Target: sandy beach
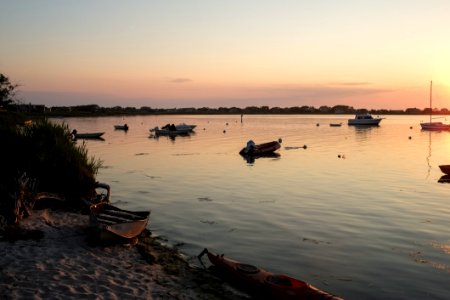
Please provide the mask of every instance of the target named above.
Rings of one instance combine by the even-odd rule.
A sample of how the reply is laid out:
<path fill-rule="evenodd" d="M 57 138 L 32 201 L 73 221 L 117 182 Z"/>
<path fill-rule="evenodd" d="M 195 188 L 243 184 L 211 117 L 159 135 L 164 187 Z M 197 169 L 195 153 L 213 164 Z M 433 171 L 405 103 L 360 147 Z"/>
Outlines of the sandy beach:
<path fill-rule="evenodd" d="M 20 221 L 20 234 L 10 237 L 4 235 L 0 243 L 0 299 L 250 299 L 249 297 L 238 292 L 203 269 L 192 267 L 172 249 L 163 246 L 152 237 L 148 231 L 141 237 L 137 245 L 118 245 L 98 246 L 92 245 L 87 237 L 88 215 L 71 212 L 45 209 L 35 211 L 32 216 Z M 11 238 L 15 236 L 22 236 L 18 239 Z"/>

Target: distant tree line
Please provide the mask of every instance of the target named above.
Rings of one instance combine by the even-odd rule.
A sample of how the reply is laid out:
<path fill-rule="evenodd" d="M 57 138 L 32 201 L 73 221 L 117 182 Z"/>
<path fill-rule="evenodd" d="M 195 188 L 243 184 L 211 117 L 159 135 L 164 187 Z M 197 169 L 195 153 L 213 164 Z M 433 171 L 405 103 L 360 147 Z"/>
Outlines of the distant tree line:
<path fill-rule="evenodd" d="M 152 115 L 175 114 L 351 114 L 368 112 L 377 115 L 400 114 L 415 115 L 430 114 L 430 108 L 425 108 L 422 110 L 418 108 L 408 108 L 404 110 L 372 109 L 357 109 L 351 106 L 343 105 L 313 107 L 313 106 L 276 107 L 262 106 L 248 106 L 244 108 L 234 107 L 226 107 L 212 108 L 206 107 L 196 108 L 192 107 L 178 108 L 152 108 L 148 106 L 143 106 L 139 108 L 118 106 L 112 107 L 101 107 L 97 104 L 70 106 L 56 106 L 48 107 L 44 105 L 22 104 L 15 100 L 14 98 L 18 85 L 11 83 L 8 77 L 0 73 L 0 111 L 6 110 L 33 115 L 50 117 L 55 116 L 98 116 L 121 115 Z M 448 108 L 433 108 L 431 113 L 437 115 L 450 115 Z"/>
<path fill-rule="evenodd" d="M 147 106 L 143 106 L 139 108 L 133 107 L 123 107 L 119 106 L 111 107 L 101 107 L 95 104 L 88 105 L 68 106 L 59 106 L 47 107 L 43 105 L 21 104 L 9 104 L 10 110 L 37 115 L 44 115 L 49 117 L 56 116 L 99 116 L 122 115 L 153 115 L 176 114 L 351 114 L 367 112 L 377 115 L 401 114 L 413 115 L 430 114 L 430 108 L 421 109 L 417 108 L 408 108 L 404 110 L 372 109 L 357 109 L 351 106 L 341 105 L 331 106 L 321 106 L 318 108 L 311 106 L 280 107 L 258 106 L 249 106 L 244 108 L 234 107 L 226 107 L 212 108 L 206 107 L 196 108 L 192 107 L 182 108 L 152 108 Z M 434 108 L 431 114 L 442 115 L 449 115 L 450 111 L 446 108 L 439 109 Z"/>

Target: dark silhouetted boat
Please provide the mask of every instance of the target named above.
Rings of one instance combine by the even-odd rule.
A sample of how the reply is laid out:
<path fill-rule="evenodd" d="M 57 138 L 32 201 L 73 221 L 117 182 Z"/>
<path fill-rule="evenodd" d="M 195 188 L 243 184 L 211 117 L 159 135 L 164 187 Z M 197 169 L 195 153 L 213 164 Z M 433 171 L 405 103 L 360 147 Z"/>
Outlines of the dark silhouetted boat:
<path fill-rule="evenodd" d="M 450 165 L 439 165 L 440 170 L 445 174 L 450 175 Z"/>
<path fill-rule="evenodd" d="M 84 133 L 78 133 L 76 129 L 75 128 L 72 132 L 73 138 L 76 139 L 102 139 L 102 134 L 103 136 L 104 132 Z"/>
<path fill-rule="evenodd" d="M 129 128 L 127 124 L 123 124 L 125 125 L 114 125 L 115 130 L 122 130 L 127 131 Z"/>
<path fill-rule="evenodd" d="M 247 146 L 241 149 L 242 150 L 238 153 L 244 156 L 263 156 L 263 155 L 272 153 L 277 150 L 281 147 L 280 143 L 277 141 L 273 141 L 261 144 L 256 144 L 251 140 L 247 142 Z"/>

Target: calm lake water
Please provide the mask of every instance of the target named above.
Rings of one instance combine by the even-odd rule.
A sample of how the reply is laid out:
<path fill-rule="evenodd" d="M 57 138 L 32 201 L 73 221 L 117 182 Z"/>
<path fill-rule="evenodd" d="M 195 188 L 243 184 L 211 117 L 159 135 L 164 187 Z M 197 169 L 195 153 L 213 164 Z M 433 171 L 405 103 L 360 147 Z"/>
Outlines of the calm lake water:
<path fill-rule="evenodd" d="M 450 132 L 421 132 L 419 122 L 428 120 L 426 116 L 387 116 L 378 127 L 365 128 L 349 127 L 346 122 L 352 116 L 334 115 L 244 116 L 242 124 L 240 115 L 208 116 L 177 115 L 171 116 L 106 117 L 54 119 L 82 132 L 104 131 L 104 141 L 86 141 L 90 154 L 105 162 L 97 177 L 99 181 L 109 183 L 112 189 L 112 202 L 126 210 L 152 209 L 150 228 L 154 234 L 166 237 L 169 244 L 178 246 L 194 265 L 198 263 L 194 257 L 204 248 L 277 272 L 287 274 L 306 281 L 324 290 L 348 299 L 450 299 L 450 184 L 437 182 L 442 175 L 437 165 L 450 163 Z M 253 164 L 245 161 L 238 153 L 250 138 L 259 143 L 280 139 L 282 143 L 279 157 L 256 159 Z M 166 137 L 150 138 L 149 128 L 182 122 L 198 125 L 192 136 L 171 139 Z M 131 129 L 127 132 L 114 130 L 112 125 L 127 123 Z M 343 123 L 342 127 L 330 127 L 329 123 Z"/>

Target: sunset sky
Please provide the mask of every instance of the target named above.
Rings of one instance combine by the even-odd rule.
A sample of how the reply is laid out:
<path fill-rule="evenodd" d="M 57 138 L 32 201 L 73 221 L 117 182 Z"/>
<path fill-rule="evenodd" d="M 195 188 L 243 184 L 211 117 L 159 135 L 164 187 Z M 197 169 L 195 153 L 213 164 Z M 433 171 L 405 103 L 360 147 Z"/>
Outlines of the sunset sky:
<path fill-rule="evenodd" d="M 429 106 L 429 82 L 433 79 L 433 107 L 450 108 L 450 0 L 385 0 L 371 1 L 361 0 L 323 1 L 285 0 L 275 1 L 255 0 L 123 1 L 103 0 L 59 1 L 55 0 L 13 1 L 0 0 L 0 71 L 20 86 L 19 98 L 26 103 L 58 105 L 98 104 L 102 106 L 148 106 L 156 108 L 185 107 L 239 107 L 267 105 L 271 107 L 348 105 L 358 108 L 376 108 L 403 109 L 410 107 L 424 108 Z"/>

